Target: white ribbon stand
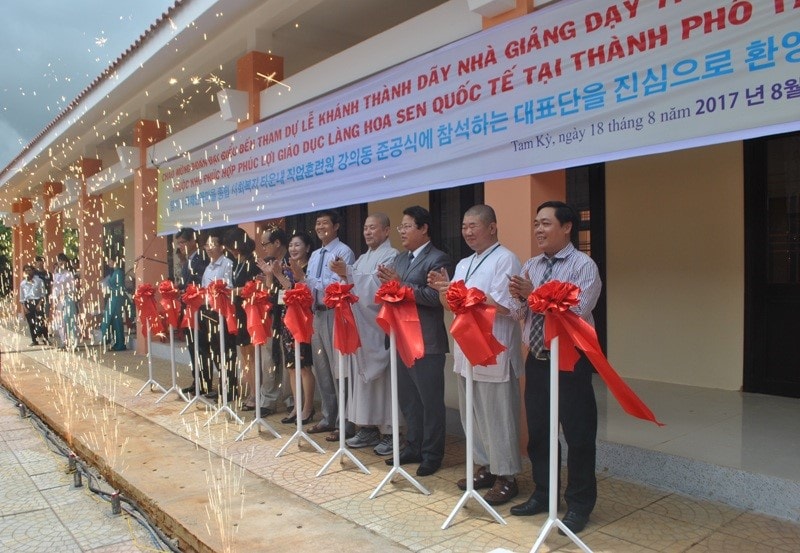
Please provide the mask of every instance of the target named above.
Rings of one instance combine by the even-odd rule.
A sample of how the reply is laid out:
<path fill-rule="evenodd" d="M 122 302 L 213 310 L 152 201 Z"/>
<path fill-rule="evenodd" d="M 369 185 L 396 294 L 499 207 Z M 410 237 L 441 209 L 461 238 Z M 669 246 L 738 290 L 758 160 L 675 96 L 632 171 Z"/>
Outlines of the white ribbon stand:
<path fill-rule="evenodd" d="M 174 328 L 170 325 L 169 329 L 170 347 L 171 377 L 171 386 L 155 403 L 159 403 L 169 395 L 170 393 L 175 392 L 179 398 L 184 400 L 184 402 L 189 402 L 189 400 L 183 393 L 176 383 L 176 370 L 175 353 L 174 332 Z"/>
<path fill-rule="evenodd" d="M 593 553 L 578 536 L 568 529 L 564 523 L 557 518 L 557 506 L 559 493 L 558 482 L 558 462 L 559 396 L 559 364 L 558 345 L 559 339 L 556 335 L 550 342 L 550 392 L 549 463 L 549 502 L 548 517 L 542 528 L 536 541 L 529 552 L 533 553 L 537 552 L 552 529 L 557 526 L 565 535 L 583 551 L 587 553 Z"/>
<path fill-rule="evenodd" d="M 390 481 L 397 474 L 402 476 L 413 485 L 422 493 L 429 496 L 431 492 L 410 475 L 400 464 L 399 429 L 399 417 L 398 394 L 397 373 L 398 369 L 397 362 L 397 353 L 396 336 L 393 328 L 389 333 L 390 341 L 390 371 L 392 422 L 393 456 L 393 467 L 369 497 L 369 499 L 374 499 L 386 483 Z"/>
<path fill-rule="evenodd" d="M 216 417 L 222 413 L 226 413 L 239 424 L 244 424 L 244 421 L 228 406 L 227 383 L 227 363 L 225 345 L 225 337 L 226 327 L 224 315 L 219 314 L 219 322 L 218 326 L 219 330 L 220 354 L 220 365 L 219 367 L 221 378 L 219 395 L 222 397 L 222 403 L 207 422 L 204 426 L 209 425 Z"/>
<path fill-rule="evenodd" d="M 214 408 L 216 406 L 200 394 L 200 371 L 199 348 L 198 342 L 199 326 L 199 310 L 194 313 L 193 328 L 194 363 L 194 377 L 195 389 L 194 398 L 181 410 L 180 415 L 183 415 L 196 401 L 204 404 L 208 407 Z"/>
<path fill-rule="evenodd" d="M 146 322 L 147 332 L 147 347 L 148 375 L 148 379 L 135 395 L 138 396 L 150 385 L 152 392 L 154 388 L 159 389 L 166 394 L 167 390 L 154 379 L 153 376 L 153 368 L 151 346 L 151 330 L 149 322 Z"/>
<path fill-rule="evenodd" d="M 338 359 L 339 381 L 338 408 L 339 424 L 339 448 L 317 474 L 316 476 L 319 477 L 324 474 L 334 461 L 341 456 L 346 456 L 362 471 L 366 474 L 371 474 L 369 470 L 347 449 L 345 440 L 346 436 L 345 403 L 345 379 L 344 375 L 345 369 L 345 364 L 344 355 L 339 352 Z"/>
<path fill-rule="evenodd" d="M 254 427 L 258 427 L 260 432 L 260 427 L 263 427 L 277 438 L 281 437 L 279 433 L 268 423 L 261 417 L 261 367 L 261 345 L 255 345 L 254 367 L 255 373 L 255 415 L 253 421 L 236 437 L 235 441 L 241 441 L 249 430 Z"/>
<path fill-rule="evenodd" d="M 466 490 L 442 526 L 442 530 L 446 529 L 452 522 L 458 512 L 466 503 L 470 497 L 474 498 L 497 522 L 506 525 L 506 521 L 493 509 L 479 493 L 474 490 L 473 442 L 474 444 L 473 429 L 473 387 L 474 383 L 473 374 L 473 366 L 468 364 L 466 373 L 466 395 L 465 410 L 467 414 L 466 419 Z"/>
<path fill-rule="evenodd" d="M 299 449 L 301 443 L 300 439 L 304 439 L 316 449 L 319 453 L 324 454 L 325 450 L 305 433 L 302 426 L 303 400 L 303 393 L 301 375 L 301 366 L 300 343 L 296 339 L 294 342 L 295 372 L 295 395 L 296 431 L 281 449 L 277 452 L 276 457 L 279 457 L 289 446 L 293 441 L 297 440 Z"/>

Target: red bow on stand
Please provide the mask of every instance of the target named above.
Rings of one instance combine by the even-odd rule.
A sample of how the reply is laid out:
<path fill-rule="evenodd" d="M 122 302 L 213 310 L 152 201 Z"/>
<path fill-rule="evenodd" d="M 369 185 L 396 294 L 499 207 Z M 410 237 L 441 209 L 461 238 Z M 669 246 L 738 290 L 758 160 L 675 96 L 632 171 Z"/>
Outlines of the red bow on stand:
<path fill-rule="evenodd" d="M 359 298 L 350 292 L 355 284 L 345 284 L 334 282 L 327 286 L 325 290 L 324 303 L 328 308 L 334 309 L 334 328 L 333 345 L 342 355 L 353 354 L 361 345 L 360 338 L 354 316 L 352 312 L 351 304 L 357 302 Z"/>
<path fill-rule="evenodd" d="M 284 319 L 284 324 L 297 342 L 304 343 L 310 343 L 313 332 L 313 315 L 311 311 L 311 307 L 313 299 L 309 289 L 304 283 L 296 283 L 293 289 L 286 290 L 284 294 L 284 301 L 286 308 Z"/>
<path fill-rule="evenodd" d="M 206 295 L 210 308 L 218 313 L 221 319 L 224 318 L 227 332 L 229 334 L 238 334 L 238 326 L 235 312 L 235 308 L 231 300 L 231 292 L 224 280 L 218 279 L 212 282 L 206 289 Z"/>
<path fill-rule="evenodd" d="M 268 331 L 272 326 L 271 312 L 272 308 L 270 301 L 269 293 L 265 290 L 259 289 L 257 280 L 251 280 L 245 284 L 240 294 L 244 301 L 243 307 L 246 314 L 247 328 L 249 334 L 254 345 L 260 345 L 266 343 L 268 338 Z"/>
<path fill-rule="evenodd" d="M 471 365 L 489 366 L 497 364 L 497 355 L 506 350 L 505 346 L 498 342 L 493 334 L 493 328 L 496 312 L 495 307 L 487 305 L 485 293 L 477 288 L 467 288 L 463 280 L 452 282 L 446 293 L 446 299 L 451 310 L 456 315 L 450 328 L 450 332 Z"/>
<path fill-rule="evenodd" d="M 528 298 L 528 304 L 532 311 L 543 314 L 545 318 L 544 331 L 544 343 L 547 348 L 553 337 L 559 337 L 559 370 L 572 372 L 579 357 L 576 347 L 584 352 L 621 406 L 629 415 L 663 426 L 655 417 L 651 411 L 615 371 L 602 352 L 594 328 L 569 309 L 579 303 L 580 288 L 574 284 L 557 281 L 549 281 L 531 292 Z"/>
<path fill-rule="evenodd" d="M 159 302 L 164 312 L 168 326 L 174 329 L 178 328 L 180 323 L 179 319 L 180 315 L 179 290 L 175 287 L 173 281 L 166 279 L 159 284 L 158 289 L 161 297 Z"/>
<path fill-rule="evenodd" d="M 181 324 L 181 328 L 193 328 L 195 314 L 199 312 L 200 307 L 205 303 L 206 297 L 206 290 L 193 284 L 188 284 L 181 298 L 186 308 L 183 319 Z"/>
<path fill-rule="evenodd" d="M 155 288 L 149 284 L 141 284 L 137 289 L 133 297 L 137 311 L 142 334 L 147 337 L 147 328 L 150 328 L 151 335 L 158 335 L 164 333 L 162 321 L 157 309 L 157 305 L 155 299 Z"/>
<path fill-rule="evenodd" d="M 396 281 L 387 281 L 376 291 L 374 302 L 382 305 L 375 320 L 387 335 L 394 331 L 396 339 L 397 351 L 406 368 L 413 366 L 416 360 L 424 356 L 424 342 L 413 289 L 407 286 L 402 286 Z"/>

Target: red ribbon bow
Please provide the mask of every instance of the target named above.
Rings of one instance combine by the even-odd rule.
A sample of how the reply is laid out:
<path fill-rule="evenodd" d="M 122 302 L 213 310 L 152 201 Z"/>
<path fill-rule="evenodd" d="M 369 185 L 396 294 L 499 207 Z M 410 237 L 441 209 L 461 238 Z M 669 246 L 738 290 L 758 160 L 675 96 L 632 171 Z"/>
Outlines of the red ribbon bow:
<path fill-rule="evenodd" d="M 139 318 L 139 323 L 143 335 L 147 337 L 147 328 L 150 328 L 151 335 L 158 335 L 164 332 L 161 318 L 158 312 L 155 297 L 155 288 L 149 284 L 141 284 L 137 289 L 133 297 Z"/>
<path fill-rule="evenodd" d="M 311 307 L 313 299 L 309 289 L 304 283 L 296 283 L 293 289 L 286 290 L 284 294 L 284 301 L 286 308 L 284 319 L 284 324 L 297 342 L 304 343 L 310 343 L 313 330 L 313 315 L 311 312 Z"/>
<path fill-rule="evenodd" d="M 424 343 L 417 307 L 412 287 L 401 286 L 399 282 L 393 280 L 385 283 L 376 291 L 374 302 L 382 305 L 375 320 L 387 335 L 394 331 L 396 338 L 397 352 L 406 367 L 412 367 L 417 359 L 423 358 L 425 352 Z"/>
<path fill-rule="evenodd" d="M 467 288 L 463 280 L 451 283 L 446 293 L 446 299 L 451 310 L 456 315 L 449 330 L 467 359 L 474 366 L 478 365 L 485 366 L 497 364 L 497 355 L 507 348 L 496 340 L 493 334 L 493 328 L 496 312 L 495 306 L 486 305 L 486 295 L 477 288 Z"/>
<path fill-rule="evenodd" d="M 584 352 L 624 410 L 632 416 L 663 426 L 639 397 L 628 386 L 616 372 L 603 354 L 596 335 L 595 329 L 569 308 L 579 304 L 580 288 L 573 284 L 557 281 L 549 281 L 533 291 L 528 298 L 528 304 L 533 312 L 544 314 L 544 343 L 548 348 L 552 338 L 559 336 L 559 370 L 571 372 L 580 356 L 576 350 L 577 347 Z"/>
<path fill-rule="evenodd" d="M 169 327 L 175 328 L 179 327 L 180 306 L 179 299 L 179 291 L 171 280 L 167 279 L 160 282 L 158 289 L 160 293 L 160 305 L 164 311 L 167 323 Z"/>
<path fill-rule="evenodd" d="M 238 334 L 238 326 L 235 312 L 235 308 L 231 300 L 231 291 L 223 279 L 216 279 L 207 288 L 207 298 L 209 302 L 209 307 L 218 313 L 221 319 L 224 318 L 226 327 L 228 334 Z"/>
<path fill-rule="evenodd" d="M 361 345 L 360 338 L 354 316 L 352 312 L 351 304 L 356 303 L 359 298 L 350 292 L 355 284 L 345 284 L 334 282 L 326 287 L 323 301 L 327 307 L 334 309 L 334 328 L 333 345 L 342 355 L 353 354 Z"/>
<path fill-rule="evenodd" d="M 181 298 L 186 308 L 181 326 L 183 328 L 193 328 L 195 314 L 199 312 L 200 307 L 205 303 L 206 291 L 204 288 L 196 286 L 195 284 L 188 284 Z"/>
<path fill-rule="evenodd" d="M 243 307 L 246 313 L 247 329 L 253 344 L 258 345 L 266 343 L 268 338 L 267 329 L 271 329 L 272 325 L 271 313 L 272 307 L 270 300 L 269 293 L 265 290 L 259 289 L 257 280 L 251 280 L 245 284 L 241 291 L 240 295 L 244 300 Z"/>

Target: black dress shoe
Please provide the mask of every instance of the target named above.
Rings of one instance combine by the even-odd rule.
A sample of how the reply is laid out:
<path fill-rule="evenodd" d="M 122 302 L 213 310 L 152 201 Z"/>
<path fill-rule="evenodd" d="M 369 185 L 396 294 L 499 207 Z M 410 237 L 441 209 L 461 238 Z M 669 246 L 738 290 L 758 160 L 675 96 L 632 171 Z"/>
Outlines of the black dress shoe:
<path fill-rule="evenodd" d="M 589 516 L 581 514 L 571 510 L 568 510 L 561 522 L 571 531 L 575 534 L 577 534 L 583 530 L 589 521 Z M 559 527 L 559 534 L 566 535 L 564 531 Z"/>
<path fill-rule="evenodd" d="M 182 388 L 181 391 L 182 393 L 187 396 L 193 396 L 195 393 L 195 387 L 196 386 L 193 385 Z"/>
<path fill-rule="evenodd" d="M 435 464 L 431 464 L 424 462 L 419 465 L 416 472 L 416 475 L 422 477 L 431 475 L 438 471 L 441 465 Z"/>
<path fill-rule="evenodd" d="M 273 410 L 269 408 L 265 407 L 261 407 L 260 410 L 260 417 L 263 418 L 273 414 Z"/>
<path fill-rule="evenodd" d="M 511 507 L 510 511 L 511 515 L 520 516 L 531 516 L 548 511 L 548 506 L 545 502 L 541 502 L 532 495 L 525 503 L 524 503 Z"/>
<path fill-rule="evenodd" d="M 406 448 L 406 449 L 401 450 L 399 457 L 399 463 L 400 465 L 412 463 L 419 463 L 422 461 L 421 456 L 413 452 Z M 385 459 L 385 464 L 389 466 L 393 466 L 393 458 Z"/>
<path fill-rule="evenodd" d="M 309 423 L 313 420 L 313 418 L 315 415 L 315 409 L 312 408 L 312 410 L 308 417 L 303 419 L 302 420 L 302 424 L 305 425 Z"/>
<path fill-rule="evenodd" d="M 204 393 L 205 398 L 211 401 L 216 401 L 220 395 L 216 392 L 211 391 L 205 394 Z"/>
<path fill-rule="evenodd" d="M 297 415 L 296 412 L 283 418 L 279 421 L 283 424 L 291 424 L 295 423 L 297 419 Z"/>

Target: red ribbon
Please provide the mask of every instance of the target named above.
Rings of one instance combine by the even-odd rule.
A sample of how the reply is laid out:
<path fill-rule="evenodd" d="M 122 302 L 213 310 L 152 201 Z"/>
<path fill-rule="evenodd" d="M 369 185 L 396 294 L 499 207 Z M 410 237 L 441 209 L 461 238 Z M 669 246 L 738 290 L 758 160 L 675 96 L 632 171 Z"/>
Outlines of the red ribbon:
<path fill-rule="evenodd" d="M 493 334 L 493 326 L 497 308 L 486 304 L 486 294 L 477 288 L 467 288 L 463 280 L 452 282 L 447 290 L 446 297 L 449 306 L 455 317 L 450 329 L 451 334 L 458 344 L 468 361 L 474 366 L 478 365 L 487 366 L 497 364 L 497 355 L 506 350 L 505 346 L 499 343 Z"/>
<path fill-rule="evenodd" d="M 195 314 L 199 312 L 200 307 L 205 303 L 206 290 L 193 284 L 188 284 L 181 298 L 186 308 L 181 325 L 182 328 L 193 328 Z"/>
<path fill-rule="evenodd" d="M 167 323 L 169 327 L 175 328 L 179 327 L 180 308 L 179 297 L 179 291 L 171 280 L 167 279 L 160 282 L 158 289 L 160 293 L 160 305 L 164 311 Z"/>
<path fill-rule="evenodd" d="M 246 313 L 247 329 L 253 344 L 258 345 L 266 343 L 268 338 L 267 328 L 271 330 L 272 324 L 271 314 L 272 307 L 269 294 L 266 290 L 259 289 L 258 281 L 252 280 L 245 284 L 241 291 L 240 295 L 244 300 L 243 307 Z"/>
<path fill-rule="evenodd" d="M 143 335 L 147 337 L 147 328 L 149 327 L 152 335 L 164 334 L 164 330 L 155 299 L 155 288 L 149 284 L 141 284 L 137 289 L 133 297 L 137 310 L 140 325 Z"/>
<path fill-rule="evenodd" d="M 394 331 L 396 338 L 397 351 L 406 367 L 412 367 L 417 359 L 423 358 L 425 352 L 424 343 L 417 307 L 412 287 L 401 286 L 399 282 L 393 280 L 385 283 L 376 291 L 374 302 L 382 305 L 375 320 L 387 335 Z"/>
<path fill-rule="evenodd" d="M 334 282 L 326 287 L 323 301 L 327 307 L 334 309 L 334 328 L 333 345 L 342 355 L 353 354 L 361 345 L 360 338 L 354 316 L 352 312 L 351 304 L 356 303 L 359 298 L 350 292 L 355 284 L 345 284 Z"/>
<path fill-rule="evenodd" d="M 559 370 L 571 372 L 580 356 L 576 350 L 577 347 L 584 352 L 624 410 L 632 416 L 663 426 L 644 403 L 616 372 L 603 354 L 596 335 L 595 329 L 569 308 L 579 304 L 580 288 L 573 284 L 557 281 L 549 281 L 533 291 L 528 298 L 528 304 L 532 311 L 544 314 L 545 319 L 544 332 L 544 343 L 548 348 L 552 338 L 559 336 Z"/>
<path fill-rule="evenodd" d="M 296 283 L 293 289 L 286 290 L 284 294 L 284 302 L 286 305 L 286 309 L 284 317 L 284 323 L 286 327 L 290 332 L 295 340 L 301 343 L 310 343 L 313 330 L 313 315 L 311 312 L 311 307 L 313 299 L 309 289 L 304 283 Z"/>
<path fill-rule="evenodd" d="M 207 298 L 209 302 L 209 307 L 218 313 L 220 317 L 225 319 L 226 330 L 228 334 L 238 334 L 238 325 L 235 312 L 235 308 L 231 300 L 231 291 L 223 279 L 216 279 L 207 288 Z"/>

